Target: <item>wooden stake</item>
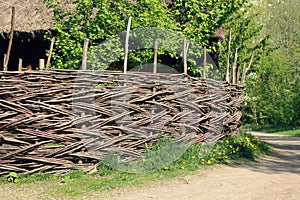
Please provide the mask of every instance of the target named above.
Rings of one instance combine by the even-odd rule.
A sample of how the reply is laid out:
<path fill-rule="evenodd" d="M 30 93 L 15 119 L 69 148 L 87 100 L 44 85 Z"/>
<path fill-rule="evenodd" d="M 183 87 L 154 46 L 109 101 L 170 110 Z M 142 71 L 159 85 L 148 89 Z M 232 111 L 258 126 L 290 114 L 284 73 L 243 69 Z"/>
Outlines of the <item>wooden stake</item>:
<path fill-rule="evenodd" d="M 157 58 L 158 54 L 157 56 L 158 52 L 158 43 L 157 39 L 155 39 L 154 44 L 154 58 L 153 69 L 153 73 L 156 74 L 157 72 Z"/>
<path fill-rule="evenodd" d="M 238 52 L 238 48 L 235 49 L 234 62 L 232 66 L 232 83 L 235 84 L 236 84 L 236 74 L 237 74 L 236 70 L 237 60 Z"/>
<path fill-rule="evenodd" d="M 226 80 L 229 84 L 230 80 L 230 72 L 229 68 L 230 62 L 230 52 L 231 44 L 230 44 L 231 42 L 232 28 L 230 28 L 229 36 L 228 45 L 227 59 L 226 66 L 226 71 L 225 82 Z"/>
<path fill-rule="evenodd" d="M 50 48 L 49 54 L 47 60 L 46 66 L 46 70 L 48 70 L 51 58 L 52 53 L 55 40 L 55 38 L 52 38 Z"/>
<path fill-rule="evenodd" d="M 130 29 L 132 17 L 129 17 L 127 28 L 125 43 L 125 54 L 124 63 L 124 67 L 123 71 L 124 69 L 124 74 L 128 73 L 127 72 L 127 64 L 128 56 L 129 40 Z"/>
<path fill-rule="evenodd" d="M 251 56 L 249 64 L 246 70 L 246 72 L 248 72 L 252 64 L 254 56 L 254 51 L 255 53 L 254 49 L 251 54 Z"/>
<path fill-rule="evenodd" d="M 84 42 L 83 48 L 82 61 L 82 70 L 87 70 L 86 62 L 87 58 L 87 53 L 89 41 L 89 39 L 85 39 Z"/>
<path fill-rule="evenodd" d="M 206 61 L 207 63 L 206 58 L 206 46 L 204 46 L 203 51 L 204 55 L 203 62 L 203 79 L 207 78 L 206 77 Z"/>
<path fill-rule="evenodd" d="M 246 73 L 246 63 L 243 63 L 243 67 L 241 81 L 241 85 L 244 86 L 244 84 Z"/>
<path fill-rule="evenodd" d="M 240 84 L 239 78 L 240 80 L 240 72 L 241 74 L 240 69 L 241 68 L 240 65 L 241 64 L 237 65 L 237 69 L 236 80 L 236 84 Z"/>
<path fill-rule="evenodd" d="M 45 68 L 45 60 L 43 59 L 39 59 L 39 70 L 44 70 Z"/>
<path fill-rule="evenodd" d="M 7 67 L 5 63 L 6 63 L 6 59 L 7 55 L 5 54 L 4 53 L 3 62 L 3 71 L 7 71 Z"/>
<path fill-rule="evenodd" d="M 187 43 L 186 39 L 184 39 L 183 44 L 183 60 L 184 74 L 187 75 Z"/>
<path fill-rule="evenodd" d="M 22 59 L 19 58 L 18 67 L 18 71 L 22 71 L 22 68 L 23 64 Z"/>
<path fill-rule="evenodd" d="M 7 68 L 9 60 L 11 50 L 13 39 L 14 32 L 15 16 L 15 7 L 12 7 L 11 23 L 11 26 L 9 42 L 7 53 L 7 55 L 4 66 L 4 71 L 7 71 Z"/>
<path fill-rule="evenodd" d="M 158 47 L 158 43 L 157 39 L 155 39 L 154 44 L 154 58 L 153 69 L 153 73 L 156 74 L 157 72 L 157 57 Z M 155 84 L 153 88 L 152 92 L 153 90 L 153 95 L 157 94 L 156 93 L 156 88 Z M 152 114 L 156 113 L 155 112 L 155 108 L 152 108 L 151 113 Z M 154 97 L 152 101 L 155 102 L 155 98 Z"/>
<path fill-rule="evenodd" d="M 245 81 L 247 72 L 248 72 L 252 64 L 254 56 L 254 51 L 255 53 L 254 49 L 251 54 L 251 55 L 250 61 L 247 68 L 245 66 L 247 64 L 244 64 L 243 74 L 242 75 L 241 85 L 244 86 Z"/>

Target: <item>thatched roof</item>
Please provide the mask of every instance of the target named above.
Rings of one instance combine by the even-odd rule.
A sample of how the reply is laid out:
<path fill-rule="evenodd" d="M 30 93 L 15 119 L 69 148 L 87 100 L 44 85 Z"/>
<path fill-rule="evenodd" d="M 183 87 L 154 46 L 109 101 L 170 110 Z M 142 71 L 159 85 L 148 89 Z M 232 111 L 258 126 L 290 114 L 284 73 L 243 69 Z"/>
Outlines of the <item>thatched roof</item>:
<path fill-rule="evenodd" d="M 51 28 L 53 23 L 52 19 L 53 17 L 51 10 L 47 9 L 44 0 L 0 0 L 0 33 L 2 36 L 7 35 L 4 33 L 9 33 L 11 25 L 11 20 L 12 6 L 16 7 L 15 8 L 15 31 L 20 32 L 24 32 L 31 33 L 35 32 L 39 30 L 47 30 Z"/>

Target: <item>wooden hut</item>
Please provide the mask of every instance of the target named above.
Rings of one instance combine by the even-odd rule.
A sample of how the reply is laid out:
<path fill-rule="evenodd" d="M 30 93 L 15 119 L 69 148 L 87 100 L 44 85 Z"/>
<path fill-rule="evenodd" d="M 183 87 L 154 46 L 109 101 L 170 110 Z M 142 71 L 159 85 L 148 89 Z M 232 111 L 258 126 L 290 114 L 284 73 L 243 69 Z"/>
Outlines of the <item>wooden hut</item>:
<path fill-rule="evenodd" d="M 3 70 L 4 54 L 7 54 L 9 44 L 10 34 L 12 23 L 12 7 L 16 8 L 15 9 L 14 29 L 11 50 L 7 67 L 10 71 L 14 70 L 18 70 L 18 65 L 19 59 L 22 59 L 23 67 L 30 64 L 34 70 L 38 67 L 39 59 L 46 58 L 46 49 L 49 49 L 49 41 L 46 41 L 44 38 L 45 33 L 50 31 L 52 27 L 53 23 L 52 19 L 53 17 L 51 10 L 47 9 L 44 0 L 6 0 L 0 2 L 0 70 Z"/>

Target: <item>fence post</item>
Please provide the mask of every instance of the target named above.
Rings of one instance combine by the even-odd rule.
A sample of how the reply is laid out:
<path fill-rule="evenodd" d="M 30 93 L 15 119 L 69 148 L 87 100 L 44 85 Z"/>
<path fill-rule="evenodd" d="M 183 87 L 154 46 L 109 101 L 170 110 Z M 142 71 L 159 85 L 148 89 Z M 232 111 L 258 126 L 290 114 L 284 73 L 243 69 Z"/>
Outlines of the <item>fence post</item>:
<path fill-rule="evenodd" d="M 242 72 L 241 83 L 240 83 L 243 87 L 244 85 L 245 78 L 246 72 L 246 63 L 244 63 L 243 66 Z"/>
<path fill-rule="evenodd" d="M 7 71 L 8 64 L 11 50 L 13 39 L 14 32 L 15 16 L 15 7 L 12 7 L 11 23 L 11 26 L 10 35 L 7 53 L 6 59 L 4 65 L 4 69 L 2 70 Z"/>
<path fill-rule="evenodd" d="M 22 68 L 23 64 L 22 59 L 19 58 L 18 67 L 18 71 L 22 71 Z"/>
<path fill-rule="evenodd" d="M 251 56 L 250 61 L 247 68 L 246 67 L 244 63 L 244 67 L 241 80 L 241 85 L 244 86 L 245 78 L 246 80 L 246 75 L 250 68 L 252 64 L 254 56 L 254 52 L 255 52 L 253 49 Z"/>
<path fill-rule="evenodd" d="M 203 49 L 204 56 L 203 61 L 203 79 L 207 78 L 206 77 L 206 61 L 207 63 L 206 59 L 207 61 L 206 54 L 206 46 L 204 46 Z"/>
<path fill-rule="evenodd" d="M 130 15 L 128 22 L 126 34 L 125 43 L 125 51 L 124 66 L 124 74 L 128 73 L 127 72 L 127 64 L 128 56 L 129 40 L 130 29 L 132 17 Z"/>
<path fill-rule="evenodd" d="M 236 72 L 237 70 L 236 80 L 236 84 L 239 84 L 240 81 L 239 80 L 240 78 L 241 68 L 240 64 L 237 65 L 237 69 Z"/>
<path fill-rule="evenodd" d="M 46 66 L 46 70 L 48 70 L 51 58 L 52 53 L 55 40 L 55 38 L 52 38 L 51 42 L 50 49 L 47 61 Z"/>
<path fill-rule="evenodd" d="M 186 39 L 184 39 L 183 44 L 183 63 L 184 71 L 184 75 L 187 75 L 187 43 Z"/>
<path fill-rule="evenodd" d="M 158 54 L 157 56 L 158 52 L 158 43 L 157 39 L 155 39 L 154 44 L 154 58 L 153 69 L 153 73 L 156 74 L 157 72 L 157 58 Z"/>
<path fill-rule="evenodd" d="M 7 71 L 7 67 L 5 63 L 6 63 L 6 59 L 7 55 L 5 54 L 4 53 L 3 62 L 3 71 Z"/>
<path fill-rule="evenodd" d="M 87 70 L 86 62 L 87 58 L 87 53 L 89 41 L 89 39 L 85 39 L 84 42 L 83 48 L 82 61 L 82 70 Z"/>
<path fill-rule="evenodd" d="M 230 80 L 230 73 L 229 69 L 230 55 L 230 50 L 231 46 L 230 48 L 231 43 L 230 45 L 231 42 L 232 28 L 230 28 L 229 36 L 228 45 L 227 59 L 226 64 L 226 74 L 225 79 L 229 84 Z"/>
<path fill-rule="evenodd" d="M 45 60 L 43 59 L 39 59 L 39 70 L 44 70 L 45 68 Z"/>
<path fill-rule="evenodd" d="M 238 48 L 235 49 L 234 61 L 232 67 L 232 83 L 235 84 L 236 84 L 236 68 L 237 62 L 238 52 Z"/>

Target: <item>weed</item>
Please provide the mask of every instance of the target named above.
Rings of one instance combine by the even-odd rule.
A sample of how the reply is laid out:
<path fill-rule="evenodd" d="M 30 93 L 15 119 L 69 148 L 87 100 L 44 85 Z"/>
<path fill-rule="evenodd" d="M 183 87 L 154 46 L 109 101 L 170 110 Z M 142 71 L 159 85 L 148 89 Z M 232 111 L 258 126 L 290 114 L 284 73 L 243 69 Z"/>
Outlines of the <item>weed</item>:
<path fill-rule="evenodd" d="M 18 178 L 18 174 L 15 172 L 10 172 L 9 174 L 8 181 L 14 183 L 16 183 Z"/>

